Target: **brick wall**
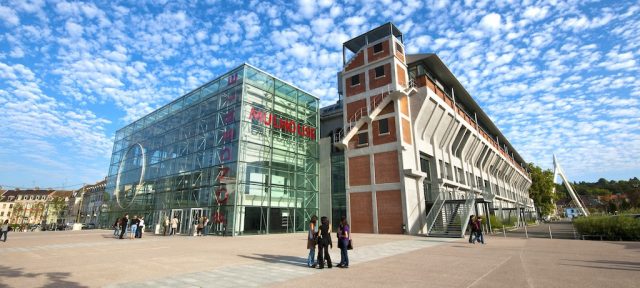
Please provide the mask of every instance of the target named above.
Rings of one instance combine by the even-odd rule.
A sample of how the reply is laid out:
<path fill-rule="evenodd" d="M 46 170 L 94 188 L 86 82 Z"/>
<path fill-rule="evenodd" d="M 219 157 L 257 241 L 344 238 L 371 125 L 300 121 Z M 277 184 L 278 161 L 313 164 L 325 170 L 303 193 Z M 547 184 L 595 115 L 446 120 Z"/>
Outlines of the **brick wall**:
<path fill-rule="evenodd" d="M 375 74 L 375 68 L 380 66 L 375 66 L 370 69 L 368 73 L 369 75 L 369 89 L 371 90 L 388 84 L 391 83 L 391 78 L 390 64 L 388 63 L 383 65 L 385 74 L 383 76 L 376 79 Z"/>
<path fill-rule="evenodd" d="M 374 154 L 375 168 L 375 172 L 376 184 L 389 183 L 396 183 L 400 181 L 399 176 L 399 171 L 398 156 L 397 151 L 393 150 L 395 151 L 383 152 Z"/>
<path fill-rule="evenodd" d="M 404 68 L 400 64 L 396 64 L 397 81 L 398 83 L 399 84 L 403 86 L 407 85 L 406 74 L 406 72 Z"/>
<path fill-rule="evenodd" d="M 381 234 L 402 234 L 402 229 L 403 219 L 402 212 L 401 195 L 399 190 L 391 190 L 387 191 L 377 191 L 376 196 L 378 219 L 378 232 Z"/>
<path fill-rule="evenodd" d="M 389 40 L 382 42 L 382 51 L 374 54 L 374 50 L 373 45 L 372 45 L 367 48 L 368 63 L 384 58 L 390 55 L 390 53 Z"/>
<path fill-rule="evenodd" d="M 363 155 L 365 156 L 349 157 L 349 186 L 369 185 L 371 184 L 370 163 L 369 155 Z"/>
<path fill-rule="evenodd" d="M 345 79 L 346 95 L 348 97 L 364 92 L 366 90 L 365 83 L 365 73 L 360 73 L 359 76 L 360 84 L 353 86 L 351 84 L 351 77 L 346 77 Z"/>
<path fill-rule="evenodd" d="M 404 119 L 402 119 L 402 129 L 403 133 L 402 137 L 404 142 L 410 144 L 412 144 L 411 133 L 411 128 L 410 123 L 408 120 Z"/>
<path fill-rule="evenodd" d="M 364 50 L 360 50 L 356 55 L 354 59 L 353 57 L 351 61 L 350 61 L 345 69 L 345 71 L 349 71 L 353 69 L 357 68 L 363 65 L 364 63 Z"/>
<path fill-rule="evenodd" d="M 366 115 L 367 115 L 368 112 L 366 108 L 366 99 L 362 99 L 357 101 L 347 103 L 346 116 L 347 122 L 352 121 L 353 116 L 359 111 L 364 107 L 364 111 L 358 112 L 362 114 L 359 116 Z"/>
<path fill-rule="evenodd" d="M 388 122 L 389 133 L 384 135 L 380 135 L 379 124 L 379 120 L 373 121 L 372 129 L 373 137 L 373 144 L 378 145 L 397 141 L 397 137 L 395 121 L 395 117 L 389 117 L 391 118 L 386 118 Z M 391 102 L 389 106 L 394 106 Z"/>
<path fill-rule="evenodd" d="M 357 233 L 373 233 L 373 224 L 372 197 L 370 192 L 360 192 L 356 193 L 350 193 L 350 204 L 351 226 L 352 232 Z"/>

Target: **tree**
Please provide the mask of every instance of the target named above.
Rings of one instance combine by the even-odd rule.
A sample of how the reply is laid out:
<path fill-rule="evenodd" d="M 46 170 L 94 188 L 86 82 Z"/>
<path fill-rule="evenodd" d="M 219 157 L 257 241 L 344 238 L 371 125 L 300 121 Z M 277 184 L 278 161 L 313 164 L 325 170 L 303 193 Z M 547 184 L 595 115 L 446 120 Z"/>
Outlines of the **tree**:
<path fill-rule="evenodd" d="M 541 216 L 549 215 L 554 211 L 556 198 L 553 192 L 554 183 L 553 180 L 553 173 L 550 169 L 544 170 L 530 162 L 529 166 L 531 173 L 532 186 L 529 189 L 530 198 L 532 198 Z"/>
<path fill-rule="evenodd" d="M 61 212 L 65 209 L 66 205 L 66 202 L 64 197 L 54 197 L 52 201 L 50 203 L 51 206 L 50 206 L 57 217 L 58 219 L 60 216 L 60 212 Z"/>

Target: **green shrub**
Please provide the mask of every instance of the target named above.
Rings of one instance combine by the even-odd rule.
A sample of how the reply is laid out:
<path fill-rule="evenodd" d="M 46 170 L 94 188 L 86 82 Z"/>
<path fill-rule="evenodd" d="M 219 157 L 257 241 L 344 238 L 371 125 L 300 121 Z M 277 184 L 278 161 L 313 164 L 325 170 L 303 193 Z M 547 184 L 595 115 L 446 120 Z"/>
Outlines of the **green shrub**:
<path fill-rule="evenodd" d="M 490 215 L 489 220 L 492 228 L 494 229 L 498 229 L 514 227 L 516 222 L 516 219 L 501 219 L 497 217 L 494 215 Z"/>
<path fill-rule="evenodd" d="M 603 235 L 603 237 L 609 240 L 640 241 L 640 219 L 636 219 L 632 217 L 624 216 L 592 216 L 588 217 L 582 217 L 575 219 L 573 223 L 579 234 L 586 235 Z"/>

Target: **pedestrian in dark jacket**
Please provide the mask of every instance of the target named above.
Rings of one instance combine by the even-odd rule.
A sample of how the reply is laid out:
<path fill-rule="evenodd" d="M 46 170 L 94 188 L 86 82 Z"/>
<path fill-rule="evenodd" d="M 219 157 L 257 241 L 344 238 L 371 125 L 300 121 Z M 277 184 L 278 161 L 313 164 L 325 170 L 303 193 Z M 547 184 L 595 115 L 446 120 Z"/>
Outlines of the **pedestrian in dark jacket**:
<path fill-rule="evenodd" d="M 476 216 L 472 215 L 469 217 L 468 224 L 469 234 L 469 238 L 468 242 L 471 243 L 475 242 L 473 241 L 475 236 L 475 217 Z"/>
<path fill-rule="evenodd" d="M 125 214 L 121 219 L 120 234 L 119 239 L 123 239 L 125 232 L 126 234 L 127 229 L 127 225 L 129 221 L 129 217 L 128 214 Z"/>
<path fill-rule="evenodd" d="M 318 237 L 318 269 L 323 269 L 326 261 L 328 268 L 332 268 L 332 263 L 330 255 L 328 250 L 330 246 L 332 249 L 331 229 L 332 231 L 328 218 L 325 216 L 321 216 L 321 224 L 319 228 Z"/>

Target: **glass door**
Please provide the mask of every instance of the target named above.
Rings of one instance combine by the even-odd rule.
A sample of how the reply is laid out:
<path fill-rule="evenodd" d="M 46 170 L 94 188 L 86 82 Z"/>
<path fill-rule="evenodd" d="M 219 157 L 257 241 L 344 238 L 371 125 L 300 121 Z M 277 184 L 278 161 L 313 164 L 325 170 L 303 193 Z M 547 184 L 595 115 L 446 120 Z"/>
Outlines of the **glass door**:
<path fill-rule="evenodd" d="M 183 229 L 182 227 L 185 226 L 183 222 L 184 219 L 183 214 L 183 210 L 181 209 L 172 209 L 171 212 L 170 222 L 173 218 L 177 218 L 178 222 L 178 227 L 176 233 L 178 234 L 182 233 Z"/>
<path fill-rule="evenodd" d="M 196 235 L 196 231 L 199 219 L 203 216 L 203 209 L 201 208 L 191 208 L 190 211 L 189 215 L 189 220 L 185 233 L 187 233 L 187 235 L 195 236 Z"/>

